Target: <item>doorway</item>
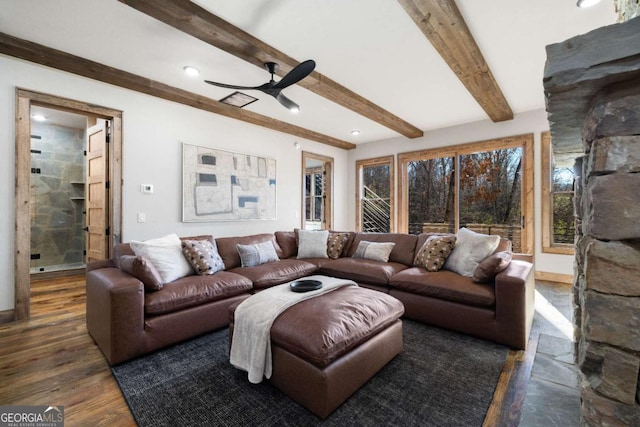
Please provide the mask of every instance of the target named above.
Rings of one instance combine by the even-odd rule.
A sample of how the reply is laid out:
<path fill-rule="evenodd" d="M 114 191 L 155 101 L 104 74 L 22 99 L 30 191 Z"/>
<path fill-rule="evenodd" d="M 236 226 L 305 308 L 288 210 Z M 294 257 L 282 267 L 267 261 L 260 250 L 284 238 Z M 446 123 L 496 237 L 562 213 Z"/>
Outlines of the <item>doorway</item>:
<path fill-rule="evenodd" d="M 333 166 L 334 158 L 302 151 L 302 173 L 303 205 L 302 228 L 308 230 L 331 229 L 332 225 L 333 213 L 332 203 L 333 195 Z"/>
<path fill-rule="evenodd" d="M 16 129 L 16 189 L 15 212 L 16 225 L 15 246 L 15 320 L 29 319 L 30 314 L 31 274 L 60 274 L 84 267 L 92 247 L 100 246 L 99 256 L 92 259 L 105 259 L 110 257 L 113 244 L 119 241 L 121 224 L 121 185 L 109 184 L 122 182 L 121 158 L 122 146 L 122 112 L 98 106 L 17 88 Z M 101 197 L 101 240 L 91 239 L 91 209 L 96 190 L 91 188 L 91 171 L 97 169 L 91 162 L 92 143 L 90 125 L 103 129 L 101 147 L 99 151 L 100 185 L 101 191 L 96 191 Z M 37 115 L 44 116 L 45 122 L 35 122 Z"/>

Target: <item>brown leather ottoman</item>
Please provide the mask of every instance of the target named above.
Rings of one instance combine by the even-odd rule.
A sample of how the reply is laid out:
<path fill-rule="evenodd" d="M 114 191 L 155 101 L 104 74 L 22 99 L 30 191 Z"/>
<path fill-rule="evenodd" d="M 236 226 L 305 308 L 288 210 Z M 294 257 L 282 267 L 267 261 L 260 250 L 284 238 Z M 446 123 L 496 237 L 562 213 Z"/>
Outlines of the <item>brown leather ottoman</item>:
<path fill-rule="evenodd" d="M 359 287 L 345 287 L 299 303 L 289 308 L 276 319 L 271 329 L 272 365 L 273 370 L 270 381 L 283 392 L 322 419 L 326 418 L 402 350 L 402 324 L 399 319 L 404 311 L 402 303 L 389 295 Z M 230 337 L 233 337 L 233 305 L 230 309 Z"/>

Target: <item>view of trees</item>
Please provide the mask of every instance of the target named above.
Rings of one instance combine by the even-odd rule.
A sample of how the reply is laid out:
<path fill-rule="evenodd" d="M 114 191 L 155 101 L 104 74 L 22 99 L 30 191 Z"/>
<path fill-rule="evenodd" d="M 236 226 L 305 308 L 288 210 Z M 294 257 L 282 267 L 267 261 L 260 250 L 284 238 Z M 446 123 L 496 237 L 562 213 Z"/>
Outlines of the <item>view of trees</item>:
<path fill-rule="evenodd" d="M 568 168 L 554 168 L 552 184 L 552 196 L 553 240 L 554 243 L 573 244 L 575 236 L 575 223 L 573 201 L 574 191 L 573 187 L 574 179 L 574 175 L 572 170 Z"/>
<path fill-rule="evenodd" d="M 521 220 L 521 175 L 522 157 L 520 148 L 511 148 L 460 156 L 460 225 L 470 223 L 516 225 L 520 226 Z"/>
<path fill-rule="evenodd" d="M 363 185 L 382 198 L 390 200 L 391 191 L 390 186 L 390 168 L 388 164 L 382 164 L 380 165 L 367 166 L 362 168 L 362 181 Z"/>
<path fill-rule="evenodd" d="M 430 159 L 409 162 L 407 167 L 408 179 L 409 233 L 420 233 L 424 222 L 439 223 L 448 223 L 451 227 L 450 231 L 455 233 L 453 229 L 455 222 L 454 202 L 455 192 L 455 162 L 453 157 Z"/>
<path fill-rule="evenodd" d="M 459 199 L 459 217 L 461 226 L 468 224 L 499 224 L 520 226 L 521 208 L 521 182 L 522 152 L 521 148 L 509 148 L 463 155 L 458 156 L 460 170 Z M 446 157 L 408 162 L 409 233 L 421 233 L 423 223 L 445 223 L 450 225 L 449 231 L 454 233 L 456 185 L 455 157 Z"/>

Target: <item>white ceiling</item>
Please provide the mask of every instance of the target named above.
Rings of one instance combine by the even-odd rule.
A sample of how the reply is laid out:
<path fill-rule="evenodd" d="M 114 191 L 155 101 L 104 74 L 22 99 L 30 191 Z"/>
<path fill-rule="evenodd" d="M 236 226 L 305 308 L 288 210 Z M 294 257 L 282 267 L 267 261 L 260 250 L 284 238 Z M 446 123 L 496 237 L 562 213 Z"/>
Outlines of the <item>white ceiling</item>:
<path fill-rule="evenodd" d="M 197 4 L 298 60 L 315 59 L 316 70 L 424 131 L 487 119 L 486 115 L 444 62 L 396 0 L 196 0 Z M 116 0 L 0 0 L 0 31 L 215 99 L 220 99 L 233 91 L 204 84 L 204 79 L 238 85 L 258 85 L 270 79 L 267 72 L 160 22 Z M 575 0 L 457 0 L 457 4 L 506 98 L 515 114 L 545 107 L 542 80 L 545 58 L 545 46 L 614 22 L 616 17 L 612 0 L 605 0 L 590 9 L 577 9 Z M 302 107 L 301 113 L 294 116 L 272 98 L 259 92 L 246 92 L 260 99 L 246 109 L 357 144 L 399 136 L 395 132 L 298 86 L 282 91 Z M 185 64 L 200 68 L 200 78 L 188 78 L 181 69 Z M 358 137 L 350 135 L 352 128 L 362 131 Z"/>

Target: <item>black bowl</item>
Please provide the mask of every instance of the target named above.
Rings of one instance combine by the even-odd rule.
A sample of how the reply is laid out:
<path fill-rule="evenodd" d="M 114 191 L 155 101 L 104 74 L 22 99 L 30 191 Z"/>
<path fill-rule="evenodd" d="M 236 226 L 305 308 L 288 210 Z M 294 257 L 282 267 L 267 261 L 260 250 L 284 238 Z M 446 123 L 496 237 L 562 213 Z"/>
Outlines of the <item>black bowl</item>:
<path fill-rule="evenodd" d="M 322 288 L 322 282 L 317 280 L 301 279 L 303 280 L 297 280 L 290 283 L 290 287 L 293 292 L 306 292 Z"/>

